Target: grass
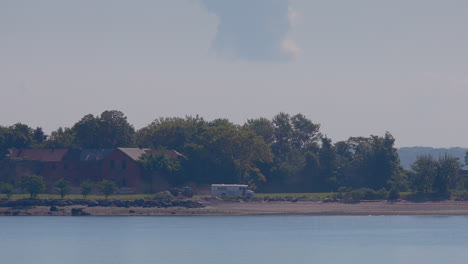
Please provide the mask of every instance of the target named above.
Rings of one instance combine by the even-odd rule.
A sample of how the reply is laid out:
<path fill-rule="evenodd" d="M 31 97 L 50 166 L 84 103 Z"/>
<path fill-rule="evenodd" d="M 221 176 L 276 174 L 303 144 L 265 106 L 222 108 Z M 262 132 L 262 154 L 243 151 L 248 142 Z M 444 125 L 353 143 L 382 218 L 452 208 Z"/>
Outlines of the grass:
<path fill-rule="evenodd" d="M 256 193 L 255 196 L 260 198 L 269 197 L 286 197 L 301 198 L 307 200 L 322 200 L 326 198 L 332 198 L 335 193 Z M 151 194 L 133 194 L 129 195 L 113 195 L 109 196 L 109 199 L 114 200 L 127 200 L 146 199 L 150 199 L 155 196 Z M 40 199 L 61 199 L 60 195 L 52 194 L 39 194 L 38 197 Z M 15 194 L 12 196 L 12 200 L 27 199 L 30 197 L 29 194 Z M 87 198 L 89 200 L 100 200 L 105 199 L 105 195 L 88 195 Z M 82 195 L 75 194 L 65 195 L 65 199 L 83 199 Z M 206 197 L 211 195 L 195 195 L 194 198 L 201 198 Z M 0 198 L 7 198 L 3 194 Z"/>
<path fill-rule="evenodd" d="M 146 199 L 150 199 L 155 195 L 145 194 L 134 194 L 130 195 L 113 195 L 109 196 L 109 199 L 114 200 L 129 200 Z M 61 199 L 60 195 L 46 194 L 39 194 L 38 197 L 40 199 Z M 27 199 L 31 196 L 28 194 L 15 194 L 12 196 L 12 200 Z M 86 200 L 104 200 L 106 196 L 102 195 L 88 195 Z M 82 195 L 75 194 L 66 195 L 64 199 L 83 199 Z M 0 196 L 1 198 L 6 197 L 4 196 Z"/>
<path fill-rule="evenodd" d="M 333 197 L 335 193 L 329 192 L 327 193 L 256 193 L 255 196 L 260 198 L 269 197 L 275 197 L 286 198 L 284 197 L 301 198 L 307 200 L 322 200 L 326 198 L 333 198 Z"/>
<path fill-rule="evenodd" d="M 283 198 L 288 197 L 297 198 L 301 200 L 311 200 L 316 201 L 323 200 L 327 198 L 332 199 L 336 193 L 330 192 L 325 193 L 256 193 L 255 197 L 261 198 L 268 197 L 272 198 L 275 197 Z M 148 199 L 152 199 L 154 196 L 154 194 L 130 194 L 126 195 L 113 195 L 109 196 L 109 199 L 114 200 L 127 200 Z M 40 199 L 61 199 L 60 195 L 50 194 L 41 194 L 37 197 Z M 29 198 L 29 194 L 15 194 L 12 196 L 12 200 L 27 199 Z M 101 200 L 105 199 L 105 195 L 88 195 L 87 198 L 89 200 Z M 72 194 L 65 196 L 65 199 L 83 199 L 82 195 L 76 194 Z M 403 197 L 407 197 L 406 196 L 413 193 L 410 192 L 402 192 L 399 194 Z M 203 198 L 211 195 L 195 195 L 194 198 Z M 6 195 L 0 195 L 0 199 L 6 199 Z"/>

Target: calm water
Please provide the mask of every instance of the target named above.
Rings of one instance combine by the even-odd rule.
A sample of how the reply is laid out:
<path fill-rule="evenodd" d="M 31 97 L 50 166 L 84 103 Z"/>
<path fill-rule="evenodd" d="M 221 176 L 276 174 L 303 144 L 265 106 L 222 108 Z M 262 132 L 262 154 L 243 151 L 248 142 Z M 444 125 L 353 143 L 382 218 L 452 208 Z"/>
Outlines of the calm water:
<path fill-rule="evenodd" d="M 151 263 L 180 264 L 264 263 L 268 264 L 335 263 L 383 264 L 388 263 L 464 263 L 468 263 L 468 217 L 400 217 L 396 216 L 340 217 L 312 217 L 308 216 L 282 217 L 264 217 L 4 217 L 0 217 L 0 262 L 9 264 L 20 263 L 72 264 L 77 263 L 116 264 L 122 263 L 129 264 Z"/>

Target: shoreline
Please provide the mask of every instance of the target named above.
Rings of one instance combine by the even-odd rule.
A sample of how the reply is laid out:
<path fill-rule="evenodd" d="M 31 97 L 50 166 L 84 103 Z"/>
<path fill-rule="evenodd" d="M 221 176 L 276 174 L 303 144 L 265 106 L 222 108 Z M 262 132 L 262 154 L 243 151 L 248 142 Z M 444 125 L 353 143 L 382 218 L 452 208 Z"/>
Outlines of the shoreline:
<path fill-rule="evenodd" d="M 354 203 L 301 201 L 297 202 L 236 202 L 214 201 L 197 201 L 202 203 L 206 206 L 202 208 L 168 207 L 169 208 L 148 207 L 120 207 L 110 206 L 106 207 L 100 206 L 91 207 L 80 205 L 57 206 L 57 211 L 50 211 L 50 206 L 35 206 L 24 208 L 14 208 L 4 207 L 0 208 L 0 216 L 72 216 L 72 208 L 75 212 L 84 212 L 78 215 L 101 216 L 468 216 L 468 201 L 413 202 L 403 201 L 396 202 L 378 201 L 366 201 Z"/>

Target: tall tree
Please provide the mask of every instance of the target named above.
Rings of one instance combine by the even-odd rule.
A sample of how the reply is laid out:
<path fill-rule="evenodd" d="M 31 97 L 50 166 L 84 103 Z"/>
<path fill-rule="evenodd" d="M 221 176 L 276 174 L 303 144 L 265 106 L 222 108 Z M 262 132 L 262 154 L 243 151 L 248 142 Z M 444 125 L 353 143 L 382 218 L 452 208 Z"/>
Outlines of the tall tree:
<path fill-rule="evenodd" d="M 433 183 L 437 175 L 438 166 L 438 162 L 430 155 L 418 156 L 415 162 L 411 165 L 412 173 L 410 177 L 411 185 L 414 190 L 419 193 L 428 194 L 432 192 Z"/>
<path fill-rule="evenodd" d="M 32 131 L 32 135 L 34 144 L 36 147 L 40 147 L 44 142 L 47 138 L 47 137 L 42 128 L 40 127 L 38 127 Z"/>
<path fill-rule="evenodd" d="M 59 127 L 56 131 L 53 131 L 46 141 L 42 145 L 46 148 L 69 148 L 78 147 L 75 142 L 75 135 L 72 129 Z"/>
<path fill-rule="evenodd" d="M 99 123 L 98 138 L 97 142 L 100 143 L 95 147 L 102 148 L 129 147 L 134 146 L 134 135 L 135 131 L 133 126 L 127 122 L 127 117 L 120 111 L 113 110 L 109 111 L 104 111 L 101 115 L 99 119 Z"/>
<path fill-rule="evenodd" d="M 320 175 L 317 180 L 315 189 L 323 192 L 325 191 L 329 191 L 333 190 L 337 188 L 337 181 L 336 177 L 337 173 L 337 157 L 335 148 L 332 143 L 331 139 L 327 138 L 328 137 L 323 137 L 321 141 L 321 147 L 318 154 L 320 167 Z"/>
<path fill-rule="evenodd" d="M 268 144 L 272 144 L 274 140 L 274 128 L 272 122 L 266 118 L 259 118 L 257 119 L 249 119 L 244 126 L 246 128 L 251 130 L 263 138 L 264 142 Z"/>
<path fill-rule="evenodd" d="M 438 163 L 437 173 L 434 179 L 433 188 L 434 192 L 441 195 L 448 195 L 450 189 L 455 189 L 461 184 L 461 180 L 459 176 L 459 170 L 461 169 L 461 165 L 458 158 L 450 156 L 446 153 L 444 156 L 439 158 Z"/>
<path fill-rule="evenodd" d="M 95 116 L 91 114 L 86 115 L 72 127 L 77 145 L 84 148 L 97 148 L 101 145 L 99 135 L 100 122 L 99 118 L 93 117 Z"/>
<path fill-rule="evenodd" d="M 202 134 L 207 124 L 203 118 L 197 116 L 193 117 L 188 115 L 184 118 L 161 118 L 157 119 L 149 125 L 139 130 L 136 135 L 136 142 L 138 146 L 156 148 L 163 146 L 169 149 L 174 149 L 182 152 L 187 144 L 194 142 L 196 136 Z"/>
<path fill-rule="evenodd" d="M 319 130 L 320 124 L 315 124 L 304 116 L 300 114 L 292 116 L 286 113 L 278 113 L 271 121 L 273 128 L 273 138 L 270 145 L 274 158 L 270 171 L 271 179 L 268 191 L 275 191 L 279 189 L 286 191 L 295 191 L 303 188 L 304 182 L 304 168 L 306 165 L 306 158 L 305 154 L 308 152 L 316 153 L 318 150 L 318 142 L 321 137 Z"/>
<path fill-rule="evenodd" d="M 391 179 L 400 172 L 401 168 L 399 164 L 399 159 L 397 151 L 394 147 L 394 138 L 388 131 L 383 137 L 375 136 L 371 136 L 367 138 L 363 137 L 353 137 L 348 140 L 347 143 L 352 154 L 352 161 L 350 162 L 345 175 L 345 185 L 351 186 L 356 188 L 367 187 L 377 190 L 388 186 Z"/>

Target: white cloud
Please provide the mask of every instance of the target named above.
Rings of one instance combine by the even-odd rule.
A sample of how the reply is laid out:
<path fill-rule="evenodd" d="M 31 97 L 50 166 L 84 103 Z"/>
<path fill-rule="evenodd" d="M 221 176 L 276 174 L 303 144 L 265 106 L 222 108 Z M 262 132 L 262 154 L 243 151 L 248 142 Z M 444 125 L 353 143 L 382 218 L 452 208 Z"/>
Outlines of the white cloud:
<path fill-rule="evenodd" d="M 288 19 L 291 26 L 293 26 L 299 24 L 301 22 L 302 18 L 301 14 L 291 7 L 289 7 L 288 10 Z"/>
<path fill-rule="evenodd" d="M 289 54 L 295 58 L 300 55 L 301 51 L 300 47 L 291 39 L 287 38 L 285 38 L 281 43 L 281 48 L 285 53 Z"/>

